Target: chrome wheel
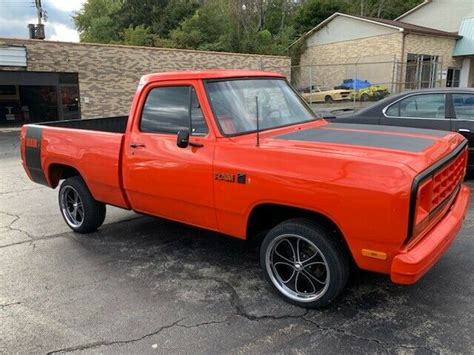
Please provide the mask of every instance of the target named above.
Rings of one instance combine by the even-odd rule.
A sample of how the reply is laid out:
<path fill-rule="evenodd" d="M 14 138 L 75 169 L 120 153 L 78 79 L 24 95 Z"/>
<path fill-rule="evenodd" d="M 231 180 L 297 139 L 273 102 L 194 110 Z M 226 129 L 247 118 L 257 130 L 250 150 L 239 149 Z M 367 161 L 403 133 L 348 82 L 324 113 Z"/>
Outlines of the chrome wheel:
<path fill-rule="evenodd" d="M 266 250 L 265 259 L 265 266 L 272 282 L 279 291 L 285 296 L 295 301 L 302 302 L 312 302 L 322 297 L 326 292 L 329 286 L 330 280 L 330 271 L 325 257 L 317 246 L 308 239 L 298 235 L 292 234 L 283 234 L 273 239 Z"/>
<path fill-rule="evenodd" d="M 61 191 L 60 201 L 61 203 L 61 209 L 62 213 L 65 218 L 66 222 L 72 227 L 76 228 L 81 226 L 84 220 L 84 206 L 81 198 L 79 194 L 76 189 L 71 186 L 65 186 Z"/>

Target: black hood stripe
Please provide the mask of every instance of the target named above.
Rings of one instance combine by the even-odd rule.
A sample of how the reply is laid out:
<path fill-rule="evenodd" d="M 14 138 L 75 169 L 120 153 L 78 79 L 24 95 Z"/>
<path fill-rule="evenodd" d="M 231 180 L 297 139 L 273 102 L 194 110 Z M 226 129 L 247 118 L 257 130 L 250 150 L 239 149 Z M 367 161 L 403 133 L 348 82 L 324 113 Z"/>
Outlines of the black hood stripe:
<path fill-rule="evenodd" d="M 41 154 L 42 132 L 43 128 L 38 126 L 28 126 L 26 131 L 25 154 L 25 162 L 28 169 L 30 173 L 31 179 L 37 183 L 49 186 L 46 180 L 43 169 L 41 165 Z M 37 142 L 34 145 L 33 142 Z"/>
<path fill-rule="evenodd" d="M 387 149 L 410 152 L 420 152 L 435 144 L 435 140 L 427 138 L 408 137 L 393 135 L 365 132 L 337 130 L 314 128 L 282 135 L 275 137 L 277 139 L 303 141 L 310 142 L 329 143 L 347 145 L 361 146 Z"/>
<path fill-rule="evenodd" d="M 363 130 L 367 130 L 376 132 L 401 133 L 409 134 L 430 136 L 439 137 L 444 137 L 452 132 L 438 130 L 418 128 L 403 127 L 393 126 L 375 125 L 363 124 L 351 124 L 335 123 L 331 123 L 326 126 L 320 128 L 328 129 L 335 128 L 340 129 Z"/>

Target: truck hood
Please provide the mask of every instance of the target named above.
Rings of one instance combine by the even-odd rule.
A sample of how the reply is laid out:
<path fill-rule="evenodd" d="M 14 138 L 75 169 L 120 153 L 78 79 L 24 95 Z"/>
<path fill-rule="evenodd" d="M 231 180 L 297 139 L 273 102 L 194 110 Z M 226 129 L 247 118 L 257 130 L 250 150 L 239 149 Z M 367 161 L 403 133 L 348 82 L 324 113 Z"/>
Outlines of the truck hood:
<path fill-rule="evenodd" d="M 274 132 L 270 135 L 266 135 L 262 143 L 270 148 L 305 151 L 309 154 L 319 152 L 326 155 L 335 154 L 393 163 L 402 163 L 417 172 L 424 170 L 454 150 L 464 139 L 461 135 L 452 132 L 404 127 L 385 126 L 354 124 L 327 123 L 320 125 L 306 126 L 283 132 Z"/>

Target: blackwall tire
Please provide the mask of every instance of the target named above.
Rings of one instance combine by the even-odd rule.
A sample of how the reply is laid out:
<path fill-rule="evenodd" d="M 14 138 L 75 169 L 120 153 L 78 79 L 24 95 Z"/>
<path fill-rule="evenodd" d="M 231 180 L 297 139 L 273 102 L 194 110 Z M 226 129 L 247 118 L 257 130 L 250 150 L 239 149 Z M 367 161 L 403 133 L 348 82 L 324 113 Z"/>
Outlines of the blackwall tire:
<path fill-rule="evenodd" d="M 73 231 L 83 234 L 93 232 L 103 224 L 106 214 L 106 205 L 94 199 L 91 194 L 86 185 L 81 177 L 77 176 L 66 179 L 62 184 L 60 188 L 58 198 L 60 211 L 66 223 Z"/>
<path fill-rule="evenodd" d="M 287 302 L 306 308 L 320 308 L 328 305 L 339 295 L 346 285 L 349 274 L 349 257 L 345 248 L 335 234 L 305 219 L 291 219 L 278 225 L 268 232 L 262 244 L 260 251 L 260 260 L 265 277 L 275 291 Z"/>

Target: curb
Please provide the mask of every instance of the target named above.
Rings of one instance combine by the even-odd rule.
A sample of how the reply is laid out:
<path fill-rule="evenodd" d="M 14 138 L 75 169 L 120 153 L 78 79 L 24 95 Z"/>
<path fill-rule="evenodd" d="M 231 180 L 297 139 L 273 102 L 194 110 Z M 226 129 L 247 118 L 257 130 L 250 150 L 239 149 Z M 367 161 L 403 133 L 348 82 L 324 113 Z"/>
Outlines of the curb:
<path fill-rule="evenodd" d="M 10 127 L 8 128 L 0 128 L 0 134 L 6 133 L 19 132 L 21 131 L 21 127 Z"/>

